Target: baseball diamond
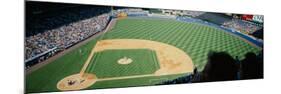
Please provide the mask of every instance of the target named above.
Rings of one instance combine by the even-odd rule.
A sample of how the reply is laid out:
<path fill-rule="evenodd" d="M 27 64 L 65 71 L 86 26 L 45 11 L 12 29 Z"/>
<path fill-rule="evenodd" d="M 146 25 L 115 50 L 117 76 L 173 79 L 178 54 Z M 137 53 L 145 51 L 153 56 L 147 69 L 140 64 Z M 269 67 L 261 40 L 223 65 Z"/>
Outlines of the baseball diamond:
<path fill-rule="evenodd" d="M 201 24 L 184 22 L 173 19 L 152 18 L 138 17 L 127 17 L 120 19 L 113 19 L 110 23 L 112 27 L 106 27 L 111 29 L 106 29 L 103 34 L 96 36 L 90 41 L 67 53 L 57 59 L 26 76 L 26 87 L 28 92 L 60 91 L 67 90 L 95 89 L 102 88 L 154 85 L 162 82 L 191 74 L 194 68 L 197 67 L 199 71 L 202 71 L 207 62 L 207 54 L 211 51 L 223 51 L 227 52 L 233 57 L 238 56 L 239 59 L 243 59 L 245 54 L 249 52 L 257 53 L 262 49 L 237 36 L 229 33 L 217 28 Z M 121 64 L 117 62 L 121 59 L 129 64 Z M 72 86 L 64 86 L 69 82 L 74 81 Z"/>
<path fill-rule="evenodd" d="M 144 49 L 128 49 L 124 50 L 107 50 L 99 52 L 96 53 L 93 58 L 94 59 L 89 66 L 86 71 L 88 73 L 92 73 L 96 75 L 97 77 L 102 78 L 114 77 L 127 76 L 134 75 L 153 74 L 157 70 L 159 69 L 159 65 L 157 60 L 155 52 L 150 50 Z M 121 65 L 117 62 L 120 58 L 121 59 L 125 57 L 127 57 L 133 60 L 132 63 L 125 65 Z"/>

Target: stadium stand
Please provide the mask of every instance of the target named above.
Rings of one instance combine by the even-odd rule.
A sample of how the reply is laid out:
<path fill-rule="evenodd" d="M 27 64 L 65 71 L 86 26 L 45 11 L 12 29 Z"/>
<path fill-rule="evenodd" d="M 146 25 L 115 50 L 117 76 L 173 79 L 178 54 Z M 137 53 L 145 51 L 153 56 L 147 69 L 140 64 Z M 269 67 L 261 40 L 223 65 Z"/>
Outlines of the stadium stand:
<path fill-rule="evenodd" d="M 43 32 L 46 30 L 48 30 L 60 27 L 64 25 L 68 24 L 85 19 L 87 19 L 101 14 L 110 12 L 110 7 L 90 6 L 85 5 L 81 6 L 82 5 L 68 4 L 58 4 L 58 6 L 55 6 L 57 5 L 52 3 L 28 2 L 26 6 L 27 6 L 26 11 L 26 37 L 28 37 L 35 34 Z M 66 5 L 65 7 L 63 6 Z M 34 7 L 37 6 L 39 7 Z"/>
<path fill-rule="evenodd" d="M 252 35 L 255 37 L 263 40 L 263 31 L 264 31 L 262 27 L 261 29 L 260 29 L 256 31 L 251 34 Z"/>
<path fill-rule="evenodd" d="M 219 17 L 215 14 L 202 12 L 190 11 L 178 11 L 166 10 L 171 13 L 165 13 L 161 14 L 159 10 L 155 10 L 157 13 L 150 12 L 144 9 L 132 8 L 117 8 L 114 10 L 110 10 L 114 7 L 85 6 L 73 5 L 67 5 L 59 6 L 62 4 L 55 5 L 53 4 L 43 3 L 47 5 L 36 5 L 41 7 L 34 8 L 30 7 L 27 8 L 26 21 L 25 56 L 25 64 L 26 69 L 45 60 L 66 49 L 96 34 L 105 30 L 112 17 L 120 18 L 125 17 L 145 18 L 170 19 L 177 20 L 183 22 L 206 25 L 218 29 L 222 29 L 222 30 L 241 37 L 262 48 L 263 42 L 258 41 L 248 35 L 249 34 L 263 38 L 263 28 L 252 23 L 233 18 L 223 18 Z M 247 53 L 243 59 L 239 60 L 238 55 L 234 58 L 229 54 L 225 52 L 209 52 L 207 61 L 199 61 L 206 63 L 203 70 L 199 72 L 195 66 L 193 73 L 187 73 L 180 77 L 170 78 L 163 80 L 157 80 L 156 85 L 179 84 L 186 83 L 209 82 L 214 81 L 223 81 L 245 79 L 250 79 L 263 78 L 263 50 L 257 55 L 254 53 Z M 238 31 L 247 31 L 247 35 Z M 36 6 L 32 2 L 32 6 Z M 152 84 L 156 84 L 152 80 Z M 182 14 L 180 16 L 176 13 Z M 48 9 L 45 7 L 51 7 Z M 69 84 L 73 84 L 71 81 Z"/>
<path fill-rule="evenodd" d="M 262 26 L 259 26 L 256 24 L 249 22 L 237 19 L 233 19 L 229 21 L 223 23 L 223 26 L 230 28 L 232 28 L 236 29 L 236 30 L 246 34 L 251 34 L 256 31 L 262 28 L 260 27 Z"/>
<path fill-rule="evenodd" d="M 25 57 L 26 67 L 29 67 L 48 58 L 48 57 L 52 56 L 56 53 L 74 45 L 81 41 L 86 39 L 98 32 L 103 31 L 106 27 L 110 19 L 109 13 L 110 9 L 106 7 L 100 8 L 101 7 L 83 6 L 75 6 L 71 5 L 74 7 L 61 8 L 55 7 L 50 10 L 31 9 L 27 8 L 28 13 L 30 13 L 25 16 L 33 16 L 26 20 L 26 24 L 27 28 L 26 28 L 25 51 Z M 41 5 L 43 9 L 48 5 L 45 6 Z M 49 15 L 44 15 L 46 11 Z M 39 10 L 43 12 L 34 12 Z M 57 10 L 54 8 L 58 8 Z"/>
<path fill-rule="evenodd" d="M 178 16 L 177 19 L 178 20 L 180 21 L 192 23 L 196 23 L 209 26 L 224 30 L 224 31 L 234 34 L 247 40 L 251 42 L 260 47 L 264 46 L 263 45 L 263 41 L 250 36 L 249 34 L 245 34 L 238 31 L 234 28 L 223 25 L 221 25 L 210 22 L 195 18 L 182 16 Z M 264 34 L 260 35 L 258 36 L 264 36 L 262 35 Z"/>
<path fill-rule="evenodd" d="M 116 11 L 113 12 L 113 15 L 118 15 L 116 14 L 124 13 L 128 16 L 134 17 L 143 16 L 148 16 L 149 13 L 150 12 L 142 9 L 132 8 L 124 8 L 118 9 L 117 7 Z"/>
<path fill-rule="evenodd" d="M 199 11 L 190 11 L 184 10 L 183 12 L 183 16 L 197 17 L 201 15 L 205 14 L 205 12 Z"/>
<path fill-rule="evenodd" d="M 203 14 L 195 17 L 193 18 L 199 19 L 210 22 L 215 24 L 222 25 L 222 23 L 223 23 L 232 19 L 232 17 L 224 15 L 220 13 L 213 13 L 207 12 Z"/>
<path fill-rule="evenodd" d="M 259 24 L 248 21 L 243 20 L 236 18 L 230 17 L 232 16 L 225 15 L 221 13 L 212 13 L 207 12 L 203 13 L 197 16 L 188 16 L 193 18 L 195 19 L 199 19 L 206 22 L 216 24 L 216 25 L 231 29 L 233 29 L 233 30 L 241 32 L 247 35 L 251 35 L 254 32 L 261 29 L 263 27 L 262 24 Z M 196 14 L 196 12 L 191 12 L 194 14 Z M 201 12 L 197 13 L 198 14 Z M 215 26 L 214 24 L 213 26 Z"/>
<path fill-rule="evenodd" d="M 107 25 L 110 20 L 110 16 L 115 16 L 121 13 L 126 13 L 126 16 L 135 17 L 146 17 L 157 18 L 174 19 L 185 22 L 202 24 L 221 29 L 225 31 L 233 33 L 246 39 L 254 43 L 259 46 L 263 44 L 247 36 L 234 31 L 249 31 L 249 34 L 261 29 L 260 27 L 254 24 L 237 19 L 222 18 L 212 14 L 203 12 L 185 11 L 180 11 L 185 15 L 177 16 L 173 15 L 151 14 L 147 11 L 142 9 L 132 8 L 126 8 L 116 9 L 116 11 L 111 12 L 109 7 L 105 7 L 101 8 L 96 6 L 95 7 L 85 6 L 72 6 L 74 5 L 62 8 L 58 6 L 49 10 L 45 10 L 35 9 L 27 11 L 27 16 L 31 16 L 35 19 L 27 19 L 26 37 L 25 44 L 25 57 L 26 61 L 32 60 L 36 61 L 31 63 L 27 64 L 28 67 L 42 61 L 58 52 L 68 48 L 85 39 L 105 29 Z M 209 54 L 209 61 L 202 72 L 198 72 L 196 67 L 194 70 L 193 74 L 166 81 L 159 84 L 168 84 L 189 83 L 211 81 L 219 81 L 241 79 L 240 75 L 243 79 L 260 78 L 263 71 L 262 66 L 263 61 L 258 63 L 259 71 L 255 74 L 246 74 L 250 71 L 254 70 L 246 67 L 251 65 L 247 62 L 251 62 L 251 55 L 246 55 L 246 60 L 236 60 L 226 53 L 222 52 L 213 52 Z M 236 62 L 241 62 L 242 64 L 241 69 L 237 66 Z M 216 19 L 214 20 L 208 20 L 207 16 Z M 243 72 L 237 75 L 240 70 Z M 229 61 L 231 63 L 226 63 L 225 61 Z M 44 15 L 46 11 L 48 15 Z M 220 60 L 222 58 L 225 60 Z M 219 67 L 223 66 L 224 68 Z"/>

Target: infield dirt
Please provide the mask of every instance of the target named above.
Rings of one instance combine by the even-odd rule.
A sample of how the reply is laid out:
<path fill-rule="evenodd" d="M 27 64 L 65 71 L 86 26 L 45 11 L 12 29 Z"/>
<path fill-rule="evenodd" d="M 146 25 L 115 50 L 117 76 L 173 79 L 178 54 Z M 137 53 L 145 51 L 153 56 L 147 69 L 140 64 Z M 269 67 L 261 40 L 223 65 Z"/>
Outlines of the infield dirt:
<path fill-rule="evenodd" d="M 57 88 L 61 90 L 72 90 L 83 89 L 88 87 L 93 84 L 97 81 L 112 80 L 121 79 L 136 78 L 150 76 L 157 76 L 168 75 L 185 73 L 189 73 L 193 71 L 194 66 L 190 57 L 183 51 L 176 47 L 163 43 L 149 40 L 131 39 L 112 39 L 108 40 L 102 40 L 98 41 L 96 45 L 92 50 L 87 60 L 84 65 L 79 74 L 74 74 L 73 76 L 69 76 L 63 79 L 57 84 Z M 121 77 L 116 77 L 108 78 L 98 79 L 98 77 L 94 77 L 93 79 L 84 79 L 82 76 L 86 74 L 89 75 L 88 73 L 84 73 L 89 64 L 94 54 L 95 53 L 100 52 L 106 50 L 111 50 L 113 49 L 147 49 L 154 50 L 156 53 L 157 58 L 159 62 L 160 68 L 161 69 L 157 70 L 154 74 L 140 75 L 129 76 Z M 69 79 L 82 79 L 86 80 L 87 83 L 82 83 L 81 86 L 78 85 L 74 87 L 72 86 L 63 86 L 60 84 L 67 83 Z M 86 78 L 89 76 L 85 76 Z M 79 75 L 81 76 L 76 76 Z"/>

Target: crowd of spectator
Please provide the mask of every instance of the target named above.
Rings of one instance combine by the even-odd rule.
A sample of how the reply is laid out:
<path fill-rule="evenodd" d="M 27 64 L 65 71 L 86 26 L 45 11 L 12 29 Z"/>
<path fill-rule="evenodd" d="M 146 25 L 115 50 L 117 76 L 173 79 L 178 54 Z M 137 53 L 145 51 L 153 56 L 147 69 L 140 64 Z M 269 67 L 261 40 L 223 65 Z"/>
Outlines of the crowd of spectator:
<path fill-rule="evenodd" d="M 37 19 L 35 20 L 39 20 L 40 24 L 34 24 L 37 22 L 35 21 L 27 21 L 28 26 L 27 27 L 27 31 L 25 32 L 36 32 L 36 33 L 29 35 L 26 36 L 25 41 L 25 59 L 29 59 L 45 52 L 51 49 L 56 48 L 57 48 L 56 51 L 64 50 L 65 49 L 101 31 L 105 29 L 109 21 L 110 17 L 110 15 L 102 10 L 97 10 L 97 8 L 88 8 L 86 9 L 77 9 L 80 11 L 74 11 L 68 12 L 58 16 L 53 17 L 49 17 L 42 19 Z M 63 23 L 61 26 L 57 25 L 61 23 Z M 40 31 L 39 33 L 36 31 Z"/>
<path fill-rule="evenodd" d="M 116 9 L 113 13 L 113 15 L 117 15 L 121 13 L 124 13 L 128 16 L 134 17 L 139 16 L 148 16 L 149 13 L 150 12 L 142 9 L 134 8 L 122 8 L 120 9 Z"/>
<path fill-rule="evenodd" d="M 256 31 L 252 30 L 255 32 L 249 34 L 245 34 L 238 32 L 237 33 L 235 28 L 234 28 L 221 25 L 212 23 L 213 22 L 205 21 L 200 19 L 189 17 L 177 16 L 177 18 L 176 19 L 180 21 L 192 23 L 196 23 L 205 25 L 217 28 L 227 32 L 232 33 L 245 39 L 249 41 L 250 42 L 251 42 L 260 47 L 262 47 L 263 43 L 262 38 L 263 40 L 263 27 L 258 25 L 257 25 L 259 29 Z M 256 38 L 253 38 L 254 37 Z"/>
<path fill-rule="evenodd" d="M 205 14 L 201 14 L 201 16 L 196 17 L 192 17 L 178 16 L 177 19 L 178 20 L 186 22 L 190 22 L 202 24 L 207 25 L 218 28 L 228 31 L 238 31 L 247 35 L 251 35 L 257 38 L 262 39 L 263 39 L 263 26 L 264 25 L 251 22 L 245 21 L 240 19 L 224 17 L 225 16 L 221 17 L 222 16 L 221 14 L 209 13 L 203 13 Z M 260 32 L 257 32 L 258 31 Z"/>
<path fill-rule="evenodd" d="M 183 13 L 185 16 L 196 17 L 200 16 L 201 15 L 205 14 L 205 12 L 199 11 L 192 11 L 184 10 Z"/>
<path fill-rule="evenodd" d="M 58 28 L 50 30 L 48 30 L 42 33 L 38 33 L 37 35 L 31 36 L 26 38 L 26 47 L 25 45 L 26 51 L 26 59 L 34 56 L 44 52 L 55 47 L 57 47 L 63 49 L 64 49 L 96 33 L 97 32 L 98 32 L 105 28 L 109 18 L 110 17 L 106 14 L 104 14 L 96 17 L 80 21 L 72 23 L 68 25 L 62 26 Z"/>
<path fill-rule="evenodd" d="M 171 15 L 183 16 L 196 17 L 201 15 L 205 13 L 206 12 L 196 11 L 182 10 L 174 10 L 168 9 L 164 9 L 160 11 L 162 11 L 162 14 Z"/>
<path fill-rule="evenodd" d="M 233 28 L 241 32 L 246 34 L 250 34 L 262 28 L 260 27 L 262 26 L 259 26 L 256 24 L 249 22 L 238 19 L 233 19 L 231 20 L 223 23 L 223 25 L 224 27 Z"/>

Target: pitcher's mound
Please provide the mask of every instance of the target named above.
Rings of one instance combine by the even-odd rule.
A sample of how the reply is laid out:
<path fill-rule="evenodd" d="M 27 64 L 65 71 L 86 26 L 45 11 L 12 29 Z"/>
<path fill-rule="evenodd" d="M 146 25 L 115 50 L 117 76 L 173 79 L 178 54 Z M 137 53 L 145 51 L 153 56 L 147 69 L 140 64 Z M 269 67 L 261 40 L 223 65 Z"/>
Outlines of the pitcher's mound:
<path fill-rule="evenodd" d="M 134 61 L 130 58 L 124 57 L 122 58 L 117 61 L 119 65 L 120 64 L 125 64 L 123 65 L 128 64 L 129 64 L 133 62 Z"/>
<path fill-rule="evenodd" d="M 81 74 L 77 74 L 71 75 L 67 77 L 66 77 L 58 82 L 57 84 L 57 88 L 60 90 L 77 90 L 84 89 L 90 86 L 96 82 L 97 78 L 94 74 L 90 74 L 86 73 L 85 74 L 84 73 L 82 77 Z"/>

